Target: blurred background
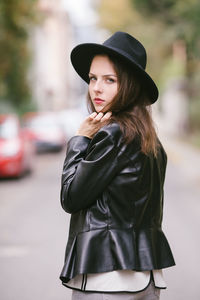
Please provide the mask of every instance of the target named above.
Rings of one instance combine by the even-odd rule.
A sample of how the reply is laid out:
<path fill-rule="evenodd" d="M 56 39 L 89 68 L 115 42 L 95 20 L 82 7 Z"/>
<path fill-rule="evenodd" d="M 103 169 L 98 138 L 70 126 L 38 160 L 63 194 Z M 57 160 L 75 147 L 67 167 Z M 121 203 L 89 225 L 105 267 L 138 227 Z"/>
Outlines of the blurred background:
<path fill-rule="evenodd" d="M 200 2 L 196 0 L 76 0 L 0 0 L 0 7 L 0 273 L 0 299 L 5 300 L 30 300 L 34 299 L 47 300 L 70 299 L 71 291 L 61 286 L 59 275 L 63 264 L 65 247 L 67 239 L 69 216 L 61 209 L 59 200 L 60 180 L 67 142 L 74 134 L 87 113 L 86 98 L 87 87 L 75 73 L 70 63 L 70 51 L 77 43 L 92 42 L 102 43 L 109 35 L 118 30 L 130 33 L 144 44 L 148 54 L 147 71 L 152 75 L 160 90 L 159 100 L 152 108 L 158 134 L 168 154 L 168 165 L 165 190 L 164 222 L 163 227 L 173 251 L 177 266 L 164 271 L 168 289 L 162 292 L 161 300 L 200 300 L 198 270 L 200 263 L 199 253 L 200 243 L 199 233 L 200 221 L 200 83 Z"/>

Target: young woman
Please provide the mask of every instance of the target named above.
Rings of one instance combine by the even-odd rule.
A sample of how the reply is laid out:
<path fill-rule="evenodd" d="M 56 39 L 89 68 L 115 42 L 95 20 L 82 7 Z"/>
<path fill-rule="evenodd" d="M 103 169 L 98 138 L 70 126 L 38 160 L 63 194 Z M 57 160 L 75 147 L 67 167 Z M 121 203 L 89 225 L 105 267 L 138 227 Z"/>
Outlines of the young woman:
<path fill-rule="evenodd" d="M 142 44 L 129 34 L 122 32 L 117 32 L 102 44 L 81 44 L 74 48 L 71 54 L 71 61 L 76 71 L 89 85 L 88 101 L 92 113 L 85 120 L 80 127 L 76 135 L 68 143 L 67 152 L 64 164 L 62 178 L 61 203 L 64 210 L 71 215 L 70 231 L 65 256 L 65 262 L 60 278 L 65 286 L 73 289 L 72 299 L 108 299 L 133 299 L 147 300 L 159 299 L 160 289 L 166 287 L 161 270 L 174 265 L 174 260 L 167 240 L 162 230 L 163 198 L 163 188 L 167 158 L 164 150 L 156 135 L 150 113 L 150 105 L 158 99 L 158 89 L 149 75 L 145 72 L 146 62 L 146 52 Z"/>

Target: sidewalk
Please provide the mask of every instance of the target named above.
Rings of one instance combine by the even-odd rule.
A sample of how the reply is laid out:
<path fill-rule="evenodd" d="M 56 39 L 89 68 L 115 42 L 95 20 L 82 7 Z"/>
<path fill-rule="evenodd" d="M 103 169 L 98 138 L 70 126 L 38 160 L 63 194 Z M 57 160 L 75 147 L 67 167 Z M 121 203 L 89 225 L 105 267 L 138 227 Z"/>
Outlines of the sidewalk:
<path fill-rule="evenodd" d="M 164 220 L 163 224 L 164 230 L 170 244 L 176 262 L 176 266 L 172 268 L 168 268 L 164 270 L 164 275 L 167 285 L 167 290 L 161 292 L 161 300 L 185 300 L 190 299 L 195 300 L 200 299 L 198 273 L 198 267 L 200 263 L 199 252 L 200 243 L 199 234 L 200 218 L 199 220 L 200 202 L 200 150 L 190 144 L 171 134 L 167 130 L 167 124 L 156 118 L 157 129 L 158 135 L 168 155 L 168 163 L 166 175 L 165 186 Z"/>
<path fill-rule="evenodd" d="M 157 128 L 158 135 L 166 151 L 168 156 L 168 160 L 170 160 L 172 164 L 177 165 L 182 172 L 187 176 L 188 182 L 200 188 L 200 149 L 197 148 L 189 143 L 188 143 L 173 135 L 168 132 L 164 123 L 158 116 L 154 117 Z"/>

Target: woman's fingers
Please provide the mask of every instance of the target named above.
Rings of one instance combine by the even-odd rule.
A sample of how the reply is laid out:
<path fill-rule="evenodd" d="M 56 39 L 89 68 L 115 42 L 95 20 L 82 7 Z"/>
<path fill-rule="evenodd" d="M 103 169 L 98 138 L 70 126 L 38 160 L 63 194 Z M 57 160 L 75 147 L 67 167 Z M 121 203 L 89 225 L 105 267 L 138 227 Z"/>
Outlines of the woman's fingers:
<path fill-rule="evenodd" d="M 89 114 L 88 120 L 93 123 L 96 124 L 99 122 L 105 122 L 110 119 L 110 118 L 112 114 L 112 112 L 106 112 L 105 114 L 102 112 L 98 112 L 100 113 L 93 112 L 90 116 Z"/>
<path fill-rule="evenodd" d="M 101 117 L 101 122 L 103 122 L 109 120 L 112 114 L 112 112 L 107 112 L 107 114 L 106 112 L 102 118 Z"/>
<path fill-rule="evenodd" d="M 96 111 L 95 113 L 94 111 L 93 113 L 89 115 L 89 119 L 93 120 L 97 115 Z"/>
<path fill-rule="evenodd" d="M 96 117 L 93 119 L 96 121 L 100 121 L 104 115 L 101 111 L 100 113 L 98 113 Z"/>
<path fill-rule="evenodd" d="M 80 126 L 76 134 L 77 135 L 81 135 L 86 136 L 90 138 L 92 138 L 101 127 L 104 126 L 104 122 L 106 123 L 111 116 L 112 115 L 111 111 L 104 114 L 103 112 L 98 113 L 94 112 L 91 114 L 90 114 Z"/>

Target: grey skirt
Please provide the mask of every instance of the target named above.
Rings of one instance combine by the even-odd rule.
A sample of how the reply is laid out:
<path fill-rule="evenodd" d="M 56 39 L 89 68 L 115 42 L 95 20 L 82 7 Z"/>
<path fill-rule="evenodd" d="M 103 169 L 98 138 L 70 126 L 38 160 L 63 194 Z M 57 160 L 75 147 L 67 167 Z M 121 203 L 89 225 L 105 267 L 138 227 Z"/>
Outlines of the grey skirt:
<path fill-rule="evenodd" d="M 123 300 L 156 300 L 160 299 L 160 289 L 156 288 L 155 287 L 153 282 L 151 282 L 149 286 L 143 291 L 134 293 L 130 293 L 126 292 L 122 293 L 101 293 L 89 292 L 85 292 L 74 290 L 72 292 L 72 300 Z"/>

